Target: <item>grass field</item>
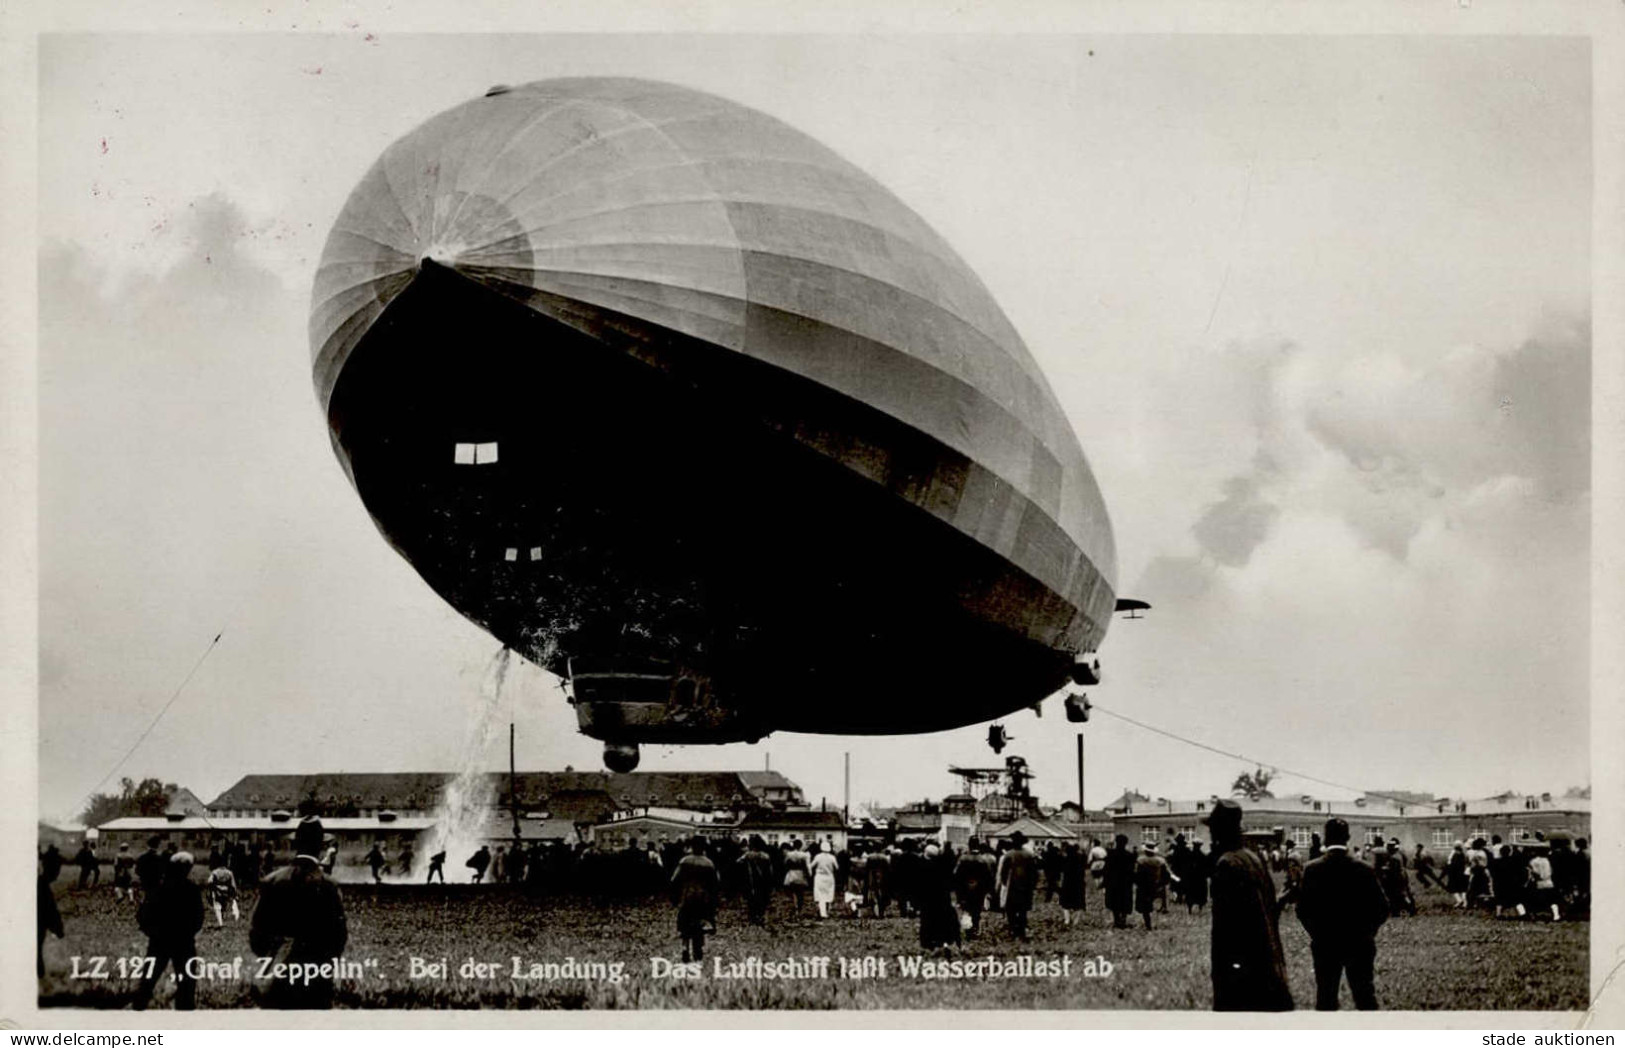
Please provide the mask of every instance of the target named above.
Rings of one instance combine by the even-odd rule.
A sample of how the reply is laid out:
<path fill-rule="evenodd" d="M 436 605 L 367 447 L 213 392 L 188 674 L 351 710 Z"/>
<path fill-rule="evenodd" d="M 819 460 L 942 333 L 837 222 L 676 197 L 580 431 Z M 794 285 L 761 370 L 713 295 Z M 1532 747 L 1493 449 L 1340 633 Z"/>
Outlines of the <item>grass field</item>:
<path fill-rule="evenodd" d="M 1040 902 L 1031 919 L 1031 942 L 1021 945 L 1006 935 L 1002 915 L 987 914 L 981 938 L 954 956 L 963 958 L 1072 957 L 1070 977 L 930 980 L 901 975 L 896 956 L 918 956 L 918 922 L 896 917 L 862 920 L 793 912 L 788 898 L 776 898 L 766 929 L 749 926 L 737 901 L 726 905 L 708 947 L 703 978 L 674 980 L 651 975 L 651 957 L 679 958 L 673 908 L 660 901 L 597 906 L 577 897 L 536 901 L 502 887 L 345 886 L 350 935 L 345 958 L 373 962 L 361 978 L 339 980 L 338 1005 L 355 1008 L 476 1008 L 907 1009 L 1207 1009 L 1211 1005 L 1208 964 L 1209 921 L 1178 908 L 1157 918 L 1156 930 L 1115 930 L 1094 893 L 1082 924 L 1067 928 L 1056 905 Z M 1444 895 L 1423 894 L 1420 917 L 1391 920 L 1380 934 L 1376 987 L 1384 1009 L 1584 1009 L 1587 998 L 1588 924 L 1505 921 L 1449 911 Z M 40 986 L 40 1006 L 119 1008 L 128 1002 L 133 981 L 71 978 L 74 956 L 84 971 L 92 958 L 141 955 L 145 945 L 128 904 L 117 906 L 107 890 L 85 892 L 58 886 L 58 900 L 68 935 L 46 944 L 47 973 Z M 809 956 L 830 957 L 830 975 L 792 981 L 712 978 L 713 958 L 735 963 L 753 955 L 767 961 Z M 528 963 L 566 960 L 624 963 L 624 981 L 526 981 L 509 978 L 515 955 Z M 1300 1008 L 1313 1007 L 1313 978 L 1306 936 L 1289 910 L 1281 924 L 1293 994 Z M 244 923 L 214 928 L 212 912 L 196 946 L 206 961 L 254 963 Z M 199 1008 L 254 1007 L 250 982 L 218 978 L 199 982 Z M 889 978 L 841 978 L 838 957 L 886 957 Z M 450 961 L 446 979 L 409 979 L 408 959 L 414 955 L 428 962 Z M 457 969 L 468 959 L 497 963 L 496 977 L 461 978 Z M 1111 975 L 1089 977 L 1084 962 L 1104 957 Z M 153 1007 L 169 1007 L 174 990 L 166 976 Z"/>

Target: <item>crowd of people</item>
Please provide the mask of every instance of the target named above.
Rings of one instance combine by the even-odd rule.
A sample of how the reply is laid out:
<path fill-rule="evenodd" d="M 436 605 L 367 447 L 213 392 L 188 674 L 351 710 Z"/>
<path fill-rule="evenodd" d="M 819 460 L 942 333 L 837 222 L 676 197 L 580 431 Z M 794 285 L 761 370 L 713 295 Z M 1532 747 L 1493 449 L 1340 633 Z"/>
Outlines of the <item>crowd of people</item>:
<path fill-rule="evenodd" d="M 781 893 L 802 920 L 914 918 L 921 948 L 946 953 L 987 933 L 987 915 L 1002 917 L 998 935 L 1027 942 L 1029 915 L 1039 901 L 1058 904 L 1065 927 L 1076 925 L 1092 892 L 1100 896 L 1115 928 L 1128 928 L 1133 913 L 1147 933 L 1171 905 L 1210 914 L 1215 1009 L 1274 1010 L 1291 1007 L 1277 925 L 1279 914 L 1292 907 L 1311 939 L 1318 1008 L 1335 1008 L 1341 979 L 1347 978 L 1357 1008 L 1376 1008 L 1373 977 L 1377 930 L 1390 918 L 1418 914 L 1413 884 L 1449 895 L 1452 906 L 1507 918 L 1563 920 L 1589 917 L 1590 863 L 1587 841 L 1560 836 L 1457 843 L 1441 865 L 1421 844 L 1408 856 L 1395 839 L 1352 847 L 1346 822 L 1333 818 L 1310 839 L 1306 863 L 1291 840 L 1243 843 L 1240 807 L 1220 800 L 1207 818 L 1212 849 L 1179 833 L 1163 853 L 1154 842 L 1133 847 L 1124 834 L 1111 841 L 1032 842 L 1018 832 L 996 842 L 972 838 L 964 848 L 923 840 L 786 841 L 771 847 L 759 836 L 631 843 L 618 850 L 556 842 L 478 848 L 465 862 L 471 879 L 520 887 L 535 895 L 581 894 L 601 905 L 671 894 L 684 958 L 698 960 L 727 900 L 740 900 L 747 923 L 765 926 L 773 899 Z M 210 848 L 205 877 L 194 877 L 195 856 L 155 835 L 139 856 L 122 844 L 111 865 L 114 899 L 133 905 L 151 959 L 134 1003 L 143 1008 L 166 966 L 177 974 L 176 1007 L 192 1007 L 196 987 L 183 971 L 211 909 L 217 926 L 241 920 L 244 892 L 258 895 L 251 914 L 250 945 L 257 953 L 324 960 L 340 953 L 346 936 L 343 907 L 332 879 L 338 848 L 312 817 L 295 829 L 293 861 L 278 861 L 273 849 L 230 842 Z M 40 854 L 38 967 L 42 976 L 44 938 L 64 933 L 51 888 L 66 862 L 52 845 Z M 267 986 L 266 1002 L 288 1007 L 323 1006 L 332 1000 L 332 984 Z M 101 860 L 88 842 L 73 857 L 81 889 L 99 885 Z M 362 860 L 379 882 L 393 861 L 376 843 Z M 444 881 L 445 850 L 430 856 L 427 879 Z M 408 844 L 393 862 L 409 875 L 414 857 Z"/>
<path fill-rule="evenodd" d="M 320 819 L 306 818 L 294 831 L 292 861 L 276 863 L 268 846 L 261 855 L 241 844 L 213 847 L 206 857 L 208 874 L 195 877 L 196 856 L 159 836 L 150 837 L 145 852 L 133 857 L 127 844 L 121 845 L 113 862 L 114 899 L 134 906 L 136 925 L 148 940 L 131 1006 L 140 1011 L 148 1006 L 160 979 L 170 972 L 175 983 L 175 1008 L 188 1011 L 196 1006 L 197 979 L 191 961 L 198 956 L 196 942 L 211 908 L 217 926 L 223 926 L 228 909 L 234 922 L 241 920 L 240 885 L 247 884 L 257 896 L 249 927 L 249 947 L 260 957 L 273 958 L 282 974 L 269 976 L 259 990 L 268 1007 L 329 1008 L 334 988 L 332 978 L 310 977 L 304 966 L 319 965 L 342 953 L 348 935 L 342 900 L 330 874 L 337 852 L 335 843 L 324 834 Z M 45 976 L 43 945 L 48 934 L 66 934 L 51 885 L 60 875 L 64 860 L 54 845 L 43 850 L 39 856 L 36 974 Z M 75 857 L 81 887 L 94 888 L 100 876 L 85 873 L 96 854 L 88 842 Z"/>

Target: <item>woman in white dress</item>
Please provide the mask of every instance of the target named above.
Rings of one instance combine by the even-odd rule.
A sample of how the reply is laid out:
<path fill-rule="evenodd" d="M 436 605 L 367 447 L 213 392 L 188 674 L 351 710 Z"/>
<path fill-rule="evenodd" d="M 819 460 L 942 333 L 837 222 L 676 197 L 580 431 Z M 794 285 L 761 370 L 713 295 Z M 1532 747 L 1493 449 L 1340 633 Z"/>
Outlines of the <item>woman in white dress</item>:
<path fill-rule="evenodd" d="M 816 841 L 809 846 L 813 894 L 821 918 L 828 918 L 829 908 L 835 897 L 838 862 L 830 851 L 822 850 Z"/>

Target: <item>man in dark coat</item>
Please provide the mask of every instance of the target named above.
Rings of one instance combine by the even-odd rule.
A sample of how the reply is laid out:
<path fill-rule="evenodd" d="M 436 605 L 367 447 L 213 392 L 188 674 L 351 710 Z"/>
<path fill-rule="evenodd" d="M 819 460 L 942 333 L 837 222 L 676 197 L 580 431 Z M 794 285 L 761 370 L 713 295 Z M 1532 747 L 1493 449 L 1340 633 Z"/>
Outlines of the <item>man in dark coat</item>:
<path fill-rule="evenodd" d="M 37 888 L 36 907 L 37 929 L 36 972 L 38 978 L 43 978 L 45 974 L 45 963 L 43 953 L 43 946 L 48 933 L 63 939 L 65 932 L 59 909 L 49 882 L 45 876 L 43 860 L 37 875 Z"/>
<path fill-rule="evenodd" d="M 63 858 L 55 844 L 48 844 L 40 856 L 39 863 L 47 884 L 54 883 L 58 876 L 63 865 Z"/>
<path fill-rule="evenodd" d="M 765 924 L 765 916 L 777 883 L 771 857 L 761 836 L 752 834 L 749 839 L 748 847 L 738 860 L 740 882 L 747 907 L 748 919 L 751 924 L 760 926 Z"/>
<path fill-rule="evenodd" d="M 1166 860 L 1173 883 L 1171 891 L 1176 903 L 1184 901 L 1185 883 L 1188 872 L 1191 853 L 1188 841 L 1183 833 L 1177 833 Z M 1166 912 L 1165 906 L 1162 912 Z"/>
<path fill-rule="evenodd" d="M 936 844 L 930 844 L 925 848 L 916 872 L 916 904 L 919 911 L 921 948 L 928 950 L 960 944 L 960 929 L 958 917 L 953 904 L 954 870 L 952 854 L 943 852 Z"/>
<path fill-rule="evenodd" d="M 1041 863 L 1044 880 L 1044 899 L 1046 903 L 1052 901 L 1059 888 L 1062 869 L 1062 852 L 1053 842 L 1047 842 L 1042 850 Z"/>
<path fill-rule="evenodd" d="M 1128 839 L 1126 835 L 1118 834 L 1115 839 L 1113 848 L 1107 852 L 1103 877 L 1106 906 L 1112 912 L 1115 928 L 1127 928 L 1127 915 L 1133 910 L 1134 876 L 1136 857 L 1128 848 Z"/>
<path fill-rule="evenodd" d="M 970 919 L 967 937 L 974 937 L 979 934 L 981 917 L 989 893 L 992 889 L 996 867 L 983 842 L 973 838 L 966 853 L 959 859 L 954 872 L 955 891 L 960 908 Z"/>
<path fill-rule="evenodd" d="M 879 848 L 866 858 L 866 883 L 865 890 L 866 900 L 872 905 L 875 916 L 879 918 L 885 917 L 885 910 L 892 894 L 891 857 L 886 848 Z"/>
<path fill-rule="evenodd" d="M 683 942 L 683 962 L 700 961 L 703 957 L 704 938 L 707 925 L 714 926 L 718 895 L 721 886 L 719 874 L 713 862 L 706 856 L 704 839 L 696 834 L 690 842 L 689 853 L 677 863 L 670 881 L 678 909 L 677 916 L 678 930 Z"/>
<path fill-rule="evenodd" d="M 136 885 L 143 900 L 154 892 L 163 881 L 167 861 L 159 850 L 162 840 L 158 835 L 148 838 L 146 851 L 136 859 L 135 866 Z"/>
<path fill-rule="evenodd" d="M 78 886 L 82 889 L 98 884 L 100 860 L 90 843 L 86 840 L 73 858 L 80 871 Z"/>
<path fill-rule="evenodd" d="M 1136 901 L 1135 909 L 1141 914 L 1146 930 L 1152 930 L 1152 913 L 1159 899 L 1165 899 L 1171 876 L 1167 860 L 1157 854 L 1155 845 L 1147 842 L 1135 863 L 1134 876 Z"/>
<path fill-rule="evenodd" d="M 1293 1008 L 1278 929 L 1279 904 L 1273 880 L 1262 859 L 1242 843 L 1242 810 L 1234 800 L 1220 799 L 1203 821 L 1210 826 L 1215 857 L 1211 878 L 1211 961 L 1215 1011 L 1285 1011 Z"/>
<path fill-rule="evenodd" d="M 196 985 L 187 963 L 196 956 L 195 938 L 203 925 L 203 902 L 200 887 L 191 880 L 193 858 L 189 852 L 179 851 L 170 858 L 163 881 L 148 890 L 138 915 L 139 928 L 148 936 L 144 973 L 131 1006 L 136 1010 L 144 1010 L 150 1002 L 157 982 L 168 965 L 173 965 L 176 984 L 175 1008 L 188 1011 L 195 1007 Z"/>
<path fill-rule="evenodd" d="M 1032 907 L 1039 878 L 1039 859 L 1026 847 L 1027 841 L 1024 834 L 1018 831 L 1011 835 L 1012 847 L 1006 854 L 1002 871 L 1000 887 L 1003 893 L 1006 920 L 1011 933 L 1023 942 L 1028 938 L 1028 914 Z"/>
<path fill-rule="evenodd" d="M 1089 863 L 1087 855 L 1078 842 L 1068 841 L 1062 849 L 1062 864 L 1059 894 L 1064 923 L 1070 926 L 1086 908 L 1087 892 L 1089 885 Z"/>
<path fill-rule="evenodd" d="M 1333 817 L 1325 826 L 1326 853 L 1306 866 L 1297 907 L 1298 918 L 1310 936 L 1316 983 L 1316 1010 L 1337 1010 L 1340 982 L 1345 971 L 1357 1009 L 1374 1010 L 1378 1007 L 1374 990 L 1375 936 L 1389 915 L 1390 901 L 1372 868 L 1348 855 L 1349 827 L 1343 819 Z"/>
<path fill-rule="evenodd" d="M 327 876 L 320 863 L 324 828 L 318 819 L 308 816 L 295 830 L 295 861 L 279 868 L 262 880 L 259 899 L 252 916 L 249 937 L 250 948 L 258 955 L 274 957 L 273 963 L 294 965 L 325 964 L 341 956 L 347 941 L 347 922 L 338 887 Z M 291 978 L 286 974 L 272 978 L 266 990 L 266 1006 L 293 1009 L 331 1008 L 335 984 L 331 976 Z"/>
<path fill-rule="evenodd" d="M 1186 874 L 1184 874 L 1183 897 L 1189 913 L 1205 907 L 1208 900 L 1208 886 L 1212 857 L 1203 851 L 1203 843 L 1195 840 L 1186 863 Z"/>
<path fill-rule="evenodd" d="M 1388 900 L 1392 917 L 1407 913 L 1412 916 L 1417 915 L 1417 907 L 1411 892 L 1410 884 L 1398 838 L 1389 841 L 1386 847 L 1387 858 L 1380 870 L 1379 879 Z"/>

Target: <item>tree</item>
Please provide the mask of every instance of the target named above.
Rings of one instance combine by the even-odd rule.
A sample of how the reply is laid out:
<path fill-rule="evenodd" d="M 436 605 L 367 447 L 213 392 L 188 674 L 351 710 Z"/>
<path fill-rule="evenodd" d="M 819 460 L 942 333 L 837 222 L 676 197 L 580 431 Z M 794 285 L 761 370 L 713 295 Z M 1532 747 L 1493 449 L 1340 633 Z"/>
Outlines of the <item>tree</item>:
<path fill-rule="evenodd" d="M 138 783 L 125 776 L 120 783 L 120 792 L 116 794 L 97 793 L 91 796 L 80 815 L 80 821 L 88 827 L 96 827 L 117 818 L 129 816 L 155 817 L 165 815 L 171 796 L 178 788 L 176 784 L 163 782 L 156 778 L 145 778 Z"/>
<path fill-rule="evenodd" d="M 1251 800 L 1274 797 L 1274 794 L 1267 788 L 1275 776 L 1273 771 L 1258 767 L 1253 773 L 1241 772 L 1232 784 L 1231 789 L 1232 796 L 1241 796 Z"/>

